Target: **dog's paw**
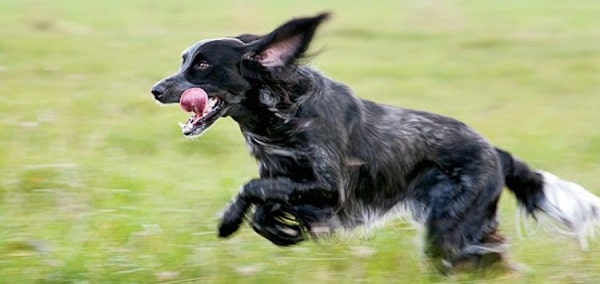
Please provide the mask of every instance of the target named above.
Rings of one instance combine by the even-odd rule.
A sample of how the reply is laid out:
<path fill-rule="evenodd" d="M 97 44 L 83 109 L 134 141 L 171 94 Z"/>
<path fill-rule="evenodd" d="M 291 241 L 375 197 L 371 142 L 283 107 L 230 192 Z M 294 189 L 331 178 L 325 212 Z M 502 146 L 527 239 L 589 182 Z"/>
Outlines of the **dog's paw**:
<path fill-rule="evenodd" d="M 230 236 L 234 233 L 239 229 L 243 219 L 239 218 L 231 220 L 226 220 L 225 217 L 219 225 L 218 230 L 218 236 L 221 238 L 225 238 Z"/>
<path fill-rule="evenodd" d="M 245 214 L 249 207 L 248 203 L 239 198 L 238 197 L 235 201 L 228 206 L 224 213 L 220 224 L 218 228 L 218 233 L 221 238 L 227 237 L 236 232 L 240 227 L 243 221 Z"/>

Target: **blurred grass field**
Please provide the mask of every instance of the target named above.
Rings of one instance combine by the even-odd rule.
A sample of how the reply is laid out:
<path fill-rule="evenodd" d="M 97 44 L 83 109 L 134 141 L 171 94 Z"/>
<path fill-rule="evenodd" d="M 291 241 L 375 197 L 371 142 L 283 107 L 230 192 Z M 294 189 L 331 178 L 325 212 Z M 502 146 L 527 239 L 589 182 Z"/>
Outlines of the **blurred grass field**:
<path fill-rule="evenodd" d="M 521 237 L 515 228 L 515 200 L 507 192 L 501 203 L 502 229 L 512 242 L 512 258 L 529 266 L 531 271 L 521 274 L 461 274 L 447 279 L 426 268 L 416 241 L 418 232 L 402 221 L 393 221 L 367 235 L 359 231 L 283 249 L 271 245 L 246 226 L 231 240 L 215 238 L 219 212 L 243 183 L 257 175 L 257 165 L 250 157 L 234 122 L 224 118 L 199 140 L 184 140 L 176 123 L 188 119 L 178 106 L 158 107 L 148 91 L 157 80 L 178 70 L 180 52 L 196 40 L 250 32 L 265 33 L 291 17 L 330 10 L 335 17 L 320 30 L 312 48 L 319 53 L 310 63 L 334 78 L 352 86 L 359 96 L 395 105 L 432 111 L 459 118 L 477 129 L 492 142 L 534 165 L 576 182 L 600 195 L 600 2 L 595 0 L 565 1 L 519 0 L 497 1 L 326 1 L 172 1 L 84 1 L 0 0 L 0 283 L 356 283 L 494 282 L 499 283 L 600 283 L 600 241 L 592 241 L 589 251 L 581 251 L 575 241 L 533 224 Z"/>

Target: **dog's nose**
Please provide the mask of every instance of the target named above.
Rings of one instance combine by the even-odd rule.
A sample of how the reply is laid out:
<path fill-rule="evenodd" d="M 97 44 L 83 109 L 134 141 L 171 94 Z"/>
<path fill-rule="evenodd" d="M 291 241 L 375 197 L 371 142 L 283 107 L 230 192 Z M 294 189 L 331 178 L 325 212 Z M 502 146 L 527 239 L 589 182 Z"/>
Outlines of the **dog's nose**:
<path fill-rule="evenodd" d="M 151 92 L 154 96 L 154 97 L 158 99 L 165 91 L 165 89 L 162 84 L 157 84 L 152 87 Z"/>

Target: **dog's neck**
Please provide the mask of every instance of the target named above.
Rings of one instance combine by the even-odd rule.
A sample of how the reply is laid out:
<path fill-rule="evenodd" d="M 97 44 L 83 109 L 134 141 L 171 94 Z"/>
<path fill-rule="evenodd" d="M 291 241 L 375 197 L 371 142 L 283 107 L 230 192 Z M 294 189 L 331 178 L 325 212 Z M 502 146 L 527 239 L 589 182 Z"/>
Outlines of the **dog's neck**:
<path fill-rule="evenodd" d="M 313 85 L 319 83 L 316 81 L 324 79 L 313 71 L 307 72 L 309 67 L 302 66 L 295 69 L 294 73 L 287 76 L 285 81 L 270 82 L 267 84 L 263 84 L 247 93 L 247 99 L 243 102 L 246 106 L 245 109 L 252 109 L 252 111 L 242 113 L 231 117 L 239 123 L 240 128 L 244 134 L 249 133 L 254 136 L 259 136 L 271 141 L 282 140 L 281 142 L 290 142 L 302 127 L 303 124 L 301 115 L 299 111 L 304 101 L 308 98 L 313 95 Z"/>
<path fill-rule="evenodd" d="M 255 140 L 259 140 L 265 143 L 272 144 L 287 144 L 294 141 L 296 125 L 293 113 L 283 113 L 283 111 L 266 106 L 261 105 L 256 108 L 254 113 L 249 114 L 242 116 L 244 118 L 237 117 L 233 117 L 238 123 L 243 134 L 248 138 L 250 137 Z"/>

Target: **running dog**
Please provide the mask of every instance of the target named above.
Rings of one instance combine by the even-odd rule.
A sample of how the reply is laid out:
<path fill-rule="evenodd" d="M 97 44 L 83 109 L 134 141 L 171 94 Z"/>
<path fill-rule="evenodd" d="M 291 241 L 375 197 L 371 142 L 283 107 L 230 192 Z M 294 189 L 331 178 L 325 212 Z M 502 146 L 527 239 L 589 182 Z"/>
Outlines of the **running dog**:
<path fill-rule="evenodd" d="M 380 104 L 357 97 L 347 85 L 333 80 L 303 63 L 303 59 L 316 30 L 330 15 L 322 14 L 316 16 L 292 19 L 266 35 L 249 34 L 200 41 L 184 51 L 182 65 L 177 73 L 158 82 L 152 89 L 153 96 L 160 104 L 179 103 L 194 114 L 182 127 L 185 137 L 201 136 L 219 118 L 229 116 L 237 122 L 252 154 L 260 164 L 259 177 L 246 183 L 225 210 L 218 231 L 219 237 L 228 237 L 238 230 L 247 216 L 254 231 L 278 245 L 284 246 L 295 244 L 308 238 L 330 233 L 339 228 L 354 228 L 400 212 L 410 212 L 411 217 L 425 228 L 425 252 L 439 270 L 445 273 L 465 262 L 481 265 L 501 260 L 506 248 L 506 241 L 498 232 L 497 205 L 504 186 L 513 193 L 521 208 L 531 215 L 542 213 L 557 220 L 579 238 L 583 245 L 600 222 L 600 199 L 577 184 L 562 180 L 550 173 L 532 169 L 509 153 L 493 146 L 470 127 L 452 118 L 432 113 Z"/>

